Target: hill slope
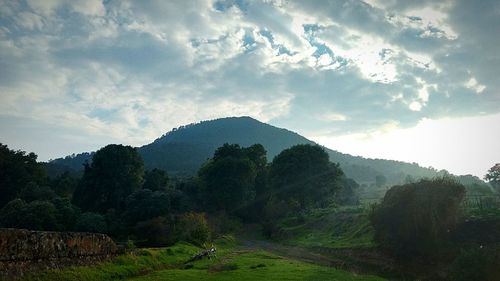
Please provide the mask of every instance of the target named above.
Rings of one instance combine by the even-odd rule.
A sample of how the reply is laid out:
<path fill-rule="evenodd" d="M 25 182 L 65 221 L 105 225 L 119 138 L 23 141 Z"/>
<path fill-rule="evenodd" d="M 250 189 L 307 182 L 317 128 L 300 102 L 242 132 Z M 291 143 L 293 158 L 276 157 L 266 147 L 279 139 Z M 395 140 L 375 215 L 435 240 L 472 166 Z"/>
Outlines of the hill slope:
<path fill-rule="evenodd" d="M 293 132 L 283 129 L 277 128 L 248 117 L 232 117 L 208 121 L 204 121 L 199 123 L 181 127 L 171 131 L 156 140 L 152 143 L 139 148 L 139 151 L 143 157 L 148 168 L 157 167 L 163 168 L 170 172 L 185 173 L 193 173 L 197 171 L 202 163 L 207 159 L 213 156 L 215 149 L 226 143 L 236 143 L 244 147 L 259 143 L 263 145 L 267 151 L 269 161 L 276 155 L 284 149 L 297 144 L 301 144 L 314 143 L 307 139 Z"/>
<path fill-rule="evenodd" d="M 212 156 L 215 149 L 225 143 L 236 143 L 245 147 L 257 143 L 262 144 L 268 152 L 268 160 L 271 161 L 273 157 L 283 150 L 297 144 L 313 144 L 315 143 L 298 134 L 285 129 L 275 127 L 248 117 L 229 117 L 182 126 L 167 133 L 150 144 L 137 148 L 145 161 L 146 168 L 159 168 L 167 170 L 170 174 L 185 175 L 193 175 L 206 160 Z M 434 169 L 420 167 L 418 164 L 413 164 L 397 161 L 377 159 L 369 159 L 354 156 L 325 148 L 330 156 L 330 160 L 339 163 L 347 176 L 352 178 L 359 183 L 368 185 L 373 184 L 377 175 L 384 175 L 387 179 L 387 185 L 403 183 L 409 176 L 413 178 L 432 177 L 444 172 L 439 172 Z M 84 161 L 91 159 L 92 153 L 84 153 L 54 160 L 49 165 L 56 166 L 66 166 L 75 170 L 80 170 Z"/>

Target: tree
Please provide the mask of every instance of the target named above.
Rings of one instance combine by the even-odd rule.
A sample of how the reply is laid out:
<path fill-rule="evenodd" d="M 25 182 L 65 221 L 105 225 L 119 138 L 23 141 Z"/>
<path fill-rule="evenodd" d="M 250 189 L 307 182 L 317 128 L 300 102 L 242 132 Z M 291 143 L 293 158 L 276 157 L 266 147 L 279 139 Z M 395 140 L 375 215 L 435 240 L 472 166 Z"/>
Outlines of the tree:
<path fill-rule="evenodd" d="M 71 196 L 76 189 L 78 185 L 79 178 L 67 171 L 64 171 L 63 173 L 56 177 L 52 179 L 50 185 L 54 191 L 58 196 L 64 197 L 71 198 Z"/>
<path fill-rule="evenodd" d="M 210 236 L 210 232 L 206 218 L 204 213 L 195 213 L 191 212 L 180 215 L 176 223 L 176 228 L 177 232 L 176 235 L 178 239 L 192 243 L 196 245 L 201 245 L 209 240 Z"/>
<path fill-rule="evenodd" d="M 125 217 L 130 225 L 133 225 L 138 222 L 150 219 L 161 216 L 166 215 L 170 208 L 170 199 L 167 193 L 158 191 L 154 192 L 148 189 L 143 189 L 133 193 L 127 198 L 126 203 L 126 208 Z"/>
<path fill-rule="evenodd" d="M 37 185 L 44 185 L 46 181 L 46 177 L 45 172 L 41 164 L 36 161 L 37 155 L 33 153 L 27 153 L 23 151 L 16 151 L 10 150 L 7 146 L 0 143 L 0 208 L 10 201 L 16 198 L 21 190 L 25 188 L 27 184 L 31 183 Z"/>
<path fill-rule="evenodd" d="M 342 176 L 340 181 L 341 185 L 341 187 L 335 194 L 335 202 L 340 204 L 343 205 L 355 205 L 359 204 L 359 193 L 358 195 L 359 184 L 352 179 Z"/>
<path fill-rule="evenodd" d="M 387 178 L 383 175 L 377 175 L 375 178 L 375 183 L 378 188 L 385 186 L 385 185 L 387 182 Z"/>
<path fill-rule="evenodd" d="M 24 228 L 32 230 L 61 230 L 62 228 L 57 221 L 57 210 L 52 203 L 45 201 L 35 201 L 28 203 L 20 199 L 15 199 L 4 206 L 0 211 L 0 223 L 2 227 L 20 228 Z"/>
<path fill-rule="evenodd" d="M 174 229 L 172 220 L 168 217 L 158 217 L 145 221 L 140 222 L 134 227 L 133 232 L 135 236 L 139 241 L 139 245 L 144 246 L 153 246 L 158 247 L 170 245 L 175 243 L 176 241 L 174 233 Z"/>
<path fill-rule="evenodd" d="M 169 179 L 167 174 L 164 170 L 160 170 L 160 169 L 155 168 L 153 169 L 145 172 L 143 188 L 148 189 L 154 191 L 166 190 L 168 187 Z"/>
<path fill-rule="evenodd" d="M 70 202 L 69 198 L 59 198 L 52 199 L 52 203 L 57 210 L 56 214 L 56 218 L 61 230 L 69 231 L 73 230 L 75 225 L 76 221 L 80 215 L 80 210 Z"/>
<path fill-rule="evenodd" d="M 247 159 L 235 158 L 231 156 L 224 158 L 220 158 L 215 161 L 211 161 L 200 169 L 199 175 L 204 187 L 204 194 L 209 208 L 217 210 L 222 210 L 231 211 L 254 198 L 254 185 L 256 173 L 253 163 Z"/>
<path fill-rule="evenodd" d="M 496 190 L 500 192 L 500 163 L 496 163 L 494 166 L 489 169 L 487 174 L 485 175 L 484 179 L 490 183 Z"/>
<path fill-rule="evenodd" d="M 436 256 L 450 233 L 456 227 L 460 217 L 461 203 L 465 195 L 465 187 L 449 177 L 430 180 L 421 180 L 417 182 L 393 187 L 387 191 L 381 204 L 373 212 L 371 219 L 375 232 L 375 239 L 380 246 L 399 258 L 406 259 L 421 257 L 431 258 Z"/>
<path fill-rule="evenodd" d="M 23 200 L 19 199 L 14 199 L 6 204 L 0 211 L 0 227 L 12 227 L 10 228 L 20 227 L 20 224 L 23 220 L 23 212 L 26 207 L 27 203 Z"/>
<path fill-rule="evenodd" d="M 127 146 L 111 144 L 99 150 L 93 155 L 91 164 L 86 163 L 84 169 L 84 173 L 80 184 L 74 194 L 73 201 L 80 207 L 85 210 L 94 211 L 104 213 L 109 209 L 124 210 L 126 197 L 141 188 L 143 182 L 144 166 L 142 159 L 135 148 Z"/>
<path fill-rule="evenodd" d="M 81 215 L 76 222 L 75 229 L 77 231 L 85 232 L 102 233 L 107 233 L 107 225 L 105 219 L 102 215 L 95 213 L 90 212 L 86 212 Z"/>
<path fill-rule="evenodd" d="M 258 172 L 265 168 L 266 161 L 266 150 L 259 144 L 253 145 L 247 148 L 242 148 L 236 144 L 228 144 L 226 143 L 215 151 L 213 158 L 206 163 L 200 169 L 198 174 L 204 190 L 204 195 L 209 208 L 216 210 L 234 211 L 236 208 L 240 208 L 254 199 Z"/>
<path fill-rule="evenodd" d="M 270 182 L 273 194 L 277 197 L 292 202 L 297 202 L 302 209 L 315 205 L 321 205 L 328 202 L 340 187 L 338 180 L 344 175 L 338 164 L 330 163 L 328 154 L 320 147 L 316 145 L 304 144 L 306 145 L 297 145 L 283 151 L 274 158 L 270 167 Z"/>

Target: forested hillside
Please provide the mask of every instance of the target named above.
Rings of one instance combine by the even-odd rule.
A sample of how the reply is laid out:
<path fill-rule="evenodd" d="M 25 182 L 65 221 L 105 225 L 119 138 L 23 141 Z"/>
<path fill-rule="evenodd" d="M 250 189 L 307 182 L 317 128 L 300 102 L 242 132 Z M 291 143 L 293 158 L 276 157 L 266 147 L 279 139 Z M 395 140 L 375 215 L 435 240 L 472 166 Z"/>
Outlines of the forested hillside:
<path fill-rule="evenodd" d="M 144 160 L 147 169 L 158 168 L 166 170 L 172 175 L 189 176 L 194 174 L 206 160 L 212 156 L 216 148 L 226 143 L 234 143 L 245 147 L 258 143 L 262 144 L 267 151 L 269 162 L 281 151 L 294 145 L 301 144 L 314 144 L 314 142 L 298 134 L 285 129 L 275 127 L 249 117 L 229 117 L 182 126 L 167 133 L 151 143 L 137 148 Z M 415 163 L 407 163 L 399 161 L 380 159 L 369 159 L 342 153 L 331 149 L 325 148 L 332 162 L 339 163 L 346 175 L 360 184 L 368 187 L 375 185 L 377 176 L 385 178 L 383 185 L 387 186 L 411 181 L 425 177 L 433 177 L 446 174 L 445 170 L 439 171 L 432 168 L 424 168 Z M 59 172 L 69 168 L 77 171 L 83 169 L 82 163 L 91 159 L 92 154 L 88 152 L 52 160 L 48 166 L 49 172 Z M 485 185 L 480 179 L 475 177 L 468 177 L 469 184 Z"/>

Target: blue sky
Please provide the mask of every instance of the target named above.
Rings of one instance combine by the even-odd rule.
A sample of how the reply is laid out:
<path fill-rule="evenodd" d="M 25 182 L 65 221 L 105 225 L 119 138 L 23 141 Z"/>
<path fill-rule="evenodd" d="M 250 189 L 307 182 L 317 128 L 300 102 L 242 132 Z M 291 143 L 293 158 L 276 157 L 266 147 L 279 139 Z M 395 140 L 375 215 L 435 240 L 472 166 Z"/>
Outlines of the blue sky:
<path fill-rule="evenodd" d="M 44 160 L 83 151 L 95 150 L 108 143 L 123 143 L 138 146 L 148 143 L 172 128 L 189 123 L 221 117 L 247 115 L 268 123 L 293 130 L 331 148 L 356 155 L 403 160 L 462 174 L 470 173 L 480 176 L 496 162 L 500 162 L 500 150 L 494 141 L 500 139 L 500 51 L 500 1 L 385 1 L 379 0 L 317 1 L 218 1 L 210 0 L 190 1 L 38 0 L 18 1 L 0 0 L 0 141 L 13 148 L 34 151 Z"/>

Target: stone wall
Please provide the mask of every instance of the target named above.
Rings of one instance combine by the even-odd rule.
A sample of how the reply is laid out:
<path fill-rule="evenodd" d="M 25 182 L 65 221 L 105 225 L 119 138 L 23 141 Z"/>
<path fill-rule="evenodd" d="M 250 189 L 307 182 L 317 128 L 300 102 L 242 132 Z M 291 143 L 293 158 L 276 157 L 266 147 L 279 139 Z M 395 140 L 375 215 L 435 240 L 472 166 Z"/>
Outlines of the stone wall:
<path fill-rule="evenodd" d="M 117 246 L 107 235 L 92 233 L 63 232 L 32 231 L 21 229 L 0 229 L 0 279 L 10 279 L 24 275 L 29 272 L 63 267 L 73 265 L 87 265 L 107 260 L 113 257 L 117 254 Z"/>

